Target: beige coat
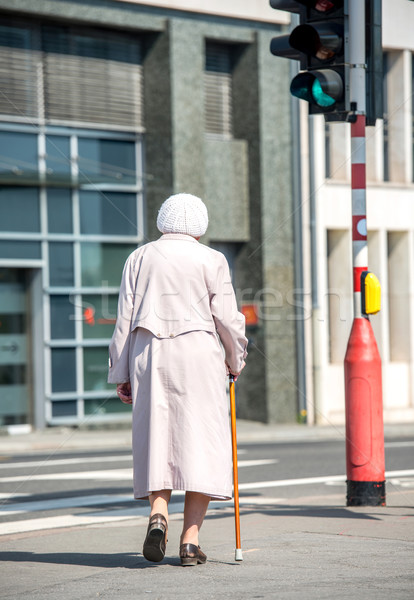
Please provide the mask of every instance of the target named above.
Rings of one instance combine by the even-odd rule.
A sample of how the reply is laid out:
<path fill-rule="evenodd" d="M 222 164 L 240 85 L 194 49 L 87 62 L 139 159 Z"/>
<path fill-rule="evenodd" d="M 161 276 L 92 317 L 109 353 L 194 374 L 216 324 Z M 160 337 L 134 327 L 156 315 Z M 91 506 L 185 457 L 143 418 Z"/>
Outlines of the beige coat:
<path fill-rule="evenodd" d="M 141 499 L 157 489 L 176 489 L 198 491 L 216 498 L 231 498 L 231 449 L 227 403 L 225 391 L 226 371 L 219 338 L 223 346 L 226 360 L 233 372 L 240 371 L 246 352 L 244 317 L 238 312 L 227 261 L 222 254 L 199 243 L 190 236 L 179 234 L 165 234 L 158 240 L 141 247 L 131 254 L 125 265 L 120 290 L 117 321 L 109 350 L 109 383 L 131 382 L 133 401 L 134 496 Z"/>

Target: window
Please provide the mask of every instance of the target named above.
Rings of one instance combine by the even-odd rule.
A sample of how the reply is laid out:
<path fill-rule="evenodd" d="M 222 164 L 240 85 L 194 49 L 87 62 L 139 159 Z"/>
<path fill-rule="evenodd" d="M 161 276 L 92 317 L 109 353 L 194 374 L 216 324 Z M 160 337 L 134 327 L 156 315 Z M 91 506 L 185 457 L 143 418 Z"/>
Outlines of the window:
<path fill-rule="evenodd" d="M 87 242 L 81 244 L 81 266 L 82 286 L 89 287 L 119 286 L 120 284 L 123 266 L 127 258 L 132 251 L 136 249 L 135 245 Z"/>
<path fill-rule="evenodd" d="M 38 161 L 37 136 L 32 134 L 0 131 L 0 182 L 7 183 L 21 182 L 24 180 L 38 180 Z"/>
<path fill-rule="evenodd" d="M 98 183 L 135 184 L 136 179 L 135 146 L 135 142 L 102 139 L 84 138 L 80 138 L 78 147 L 79 157 L 79 177 L 81 182 L 88 183 Z"/>
<path fill-rule="evenodd" d="M 392 231 L 387 233 L 388 251 L 388 282 L 389 342 L 390 360 L 398 362 L 409 362 L 411 354 L 410 329 L 410 259 L 410 237 L 408 232 Z"/>
<path fill-rule="evenodd" d="M 206 42 L 206 55 L 204 81 L 205 103 L 205 129 L 207 133 L 216 134 L 231 137 L 233 132 L 232 119 L 232 47 L 228 45 Z"/>
<path fill-rule="evenodd" d="M 132 128 L 142 125 L 142 89 L 141 52 L 139 39 L 110 32 L 92 31 L 56 26 L 43 26 L 42 31 L 42 39 L 45 52 L 45 82 L 44 93 L 48 117 L 52 119 L 73 120 L 92 122 L 114 123 Z"/>
<path fill-rule="evenodd" d="M 68 417 L 72 417 L 76 416 L 77 410 L 77 404 L 76 400 L 67 400 L 63 401 L 58 401 L 52 402 L 52 418 Z"/>
<path fill-rule="evenodd" d="M 40 232 L 40 221 L 39 198 L 38 189 L 29 187 L 0 187 L 0 230 L 10 232 Z"/>
<path fill-rule="evenodd" d="M 129 415 L 131 411 L 131 407 L 130 406 L 119 401 L 119 399 L 107 399 L 103 400 L 97 399 L 86 399 L 84 402 L 84 409 L 85 415 L 102 416 L 100 415 L 110 414 L 125 413 Z"/>
<path fill-rule="evenodd" d="M 384 52 L 383 57 L 383 132 L 383 177 L 384 181 L 390 181 L 390 176 L 389 163 L 390 159 L 389 146 L 389 110 L 388 95 L 387 84 L 390 66 L 389 54 Z"/>
<path fill-rule="evenodd" d="M 103 30 L 90 30 L 86 28 L 57 25 L 39 25 L 21 21 L 20 26 L 15 22 L 0 26 L 0 88 L 8 91 L 0 96 L 0 113 L 23 118 L 45 118 L 49 122 L 108 123 L 134 129 L 142 127 L 143 121 L 141 42 L 137 36 Z"/>
<path fill-rule="evenodd" d="M 51 365 L 52 373 L 52 391 L 55 393 L 76 391 L 76 362 L 75 349 L 69 348 L 57 348 L 52 350 L 52 361 Z"/>
<path fill-rule="evenodd" d="M 331 363 L 342 363 L 344 358 L 352 322 L 353 299 L 352 280 L 352 261 L 350 232 L 346 230 L 337 230 L 329 229 L 327 233 L 327 274 L 328 278 L 327 299 L 329 334 L 329 359 Z"/>
<path fill-rule="evenodd" d="M 54 242 L 49 244 L 50 283 L 50 285 L 59 287 L 61 286 L 66 287 L 74 285 L 74 269 L 73 244 L 69 242 Z"/>
<path fill-rule="evenodd" d="M 75 307 L 73 302 L 71 302 L 70 297 L 66 295 L 50 296 L 50 310 L 51 332 L 51 339 L 73 339 L 75 336 Z"/>
<path fill-rule="evenodd" d="M 118 295 L 83 295 L 82 300 L 83 328 L 83 339 L 104 338 L 111 338 L 116 320 L 117 313 Z"/>
<path fill-rule="evenodd" d="M 411 107 L 412 119 L 412 174 L 412 179 L 414 182 L 414 54 L 412 54 L 411 57 L 412 74 L 411 81 L 411 93 L 412 103 Z"/>
<path fill-rule="evenodd" d="M 16 116 L 39 117 L 39 102 L 37 84 L 37 66 L 40 60 L 40 54 L 34 31 L 30 28 L 24 27 L 0 25 L 0 87 L 2 91 L 0 95 L 0 113 Z M 1 21 L 5 21 L 3 14 Z"/>
<path fill-rule="evenodd" d="M 72 211 L 71 190 L 63 188 L 47 188 L 47 203 L 48 225 L 48 229 L 50 233 L 72 233 Z"/>
<path fill-rule="evenodd" d="M 123 236 L 128 235 L 132 236 L 136 235 L 137 227 L 137 208 L 136 193 L 114 192 L 84 191 L 80 193 L 80 225 L 82 234 L 99 235 L 116 235 Z"/>
<path fill-rule="evenodd" d="M 108 348 L 106 347 L 100 347 L 84 348 L 83 352 L 84 374 L 84 389 L 87 391 L 97 391 L 109 389 L 112 389 L 112 385 L 107 383 L 108 367 Z"/>
<path fill-rule="evenodd" d="M 71 172 L 70 149 L 70 144 L 69 137 L 56 135 L 48 135 L 46 138 L 46 176 L 49 181 L 58 181 L 61 183 L 66 183 L 70 182 Z"/>
<path fill-rule="evenodd" d="M 17 259 L 21 259 L 25 258 L 30 259 L 41 259 L 41 242 L 28 241 L 0 240 L 0 257 L 8 259 L 10 258 Z"/>

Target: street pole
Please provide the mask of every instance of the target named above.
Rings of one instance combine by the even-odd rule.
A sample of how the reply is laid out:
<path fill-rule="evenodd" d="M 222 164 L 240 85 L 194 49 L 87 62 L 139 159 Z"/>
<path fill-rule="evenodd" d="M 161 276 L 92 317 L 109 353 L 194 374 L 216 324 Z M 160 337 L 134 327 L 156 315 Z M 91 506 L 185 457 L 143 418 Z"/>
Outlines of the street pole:
<path fill-rule="evenodd" d="M 365 137 L 366 115 L 365 19 L 365 3 L 360 0 L 348 0 L 349 14 L 349 43 L 351 122 L 351 162 L 353 275 L 354 318 L 344 362 L 345 384 L 347 491 L 347 506 L 372 506 L 385 505 L 385 474 L 381 360 L 369 318 L 362 310 L 362 296 L 366 292 L 360 281 L 368 269 L 367 227 L 366 214 L 366 141 Z"/>

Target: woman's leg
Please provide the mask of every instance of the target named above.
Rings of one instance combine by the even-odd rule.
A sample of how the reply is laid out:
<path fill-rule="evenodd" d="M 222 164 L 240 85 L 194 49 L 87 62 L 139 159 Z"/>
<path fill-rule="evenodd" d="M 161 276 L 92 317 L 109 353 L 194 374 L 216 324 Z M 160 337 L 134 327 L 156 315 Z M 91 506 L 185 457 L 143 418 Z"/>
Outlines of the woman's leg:
<path fill-rule="evenodd" d="M 197 492 L 186 492 L 185 498 L 183 530 L 181 535 L 180 544 L 185 544 L 190 543 L 198 546 L 199 542 L 198 537 L 208 506 L 210 499 L 210 497 Z"/>
<path fill-rule="evenodd" d="M 159 562 L 163 559 L 165 555 L 168 531 L 168 504 L 171 494 L 171 490 L 161 490 L 151 493 L 149 497 L 151 512 L 147 532 L 143 547 L 143 555 L 148 561 Z"/>
<path fill-rule="evenodd" d="M 151 510 L 150 517 L 157 513 L 162 514 L 168 522 L 168 504 L 170 500 L 171 494 L 171 490 L 161 490 L 153 492 L 149 495 L 149 499 Z"/>

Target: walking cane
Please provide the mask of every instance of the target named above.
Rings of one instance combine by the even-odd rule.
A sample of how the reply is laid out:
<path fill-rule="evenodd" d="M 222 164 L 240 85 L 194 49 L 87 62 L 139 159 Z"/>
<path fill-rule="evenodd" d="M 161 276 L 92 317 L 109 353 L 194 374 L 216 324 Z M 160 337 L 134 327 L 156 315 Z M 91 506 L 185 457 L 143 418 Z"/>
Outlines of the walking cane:
<path fill-rule="evenodd" d="M 234 376 L 229 373 L 230 404 L 231 414 L 232 444 L 233 468 L 234 500 L 235 516 L 235 529 L 236 539 L 235 560 L 237 561 L 243 561 L 242 555 L 240 529 L 239 497 L 238 480 L 237 447 L 236 424 L 235 384 Z"/>

